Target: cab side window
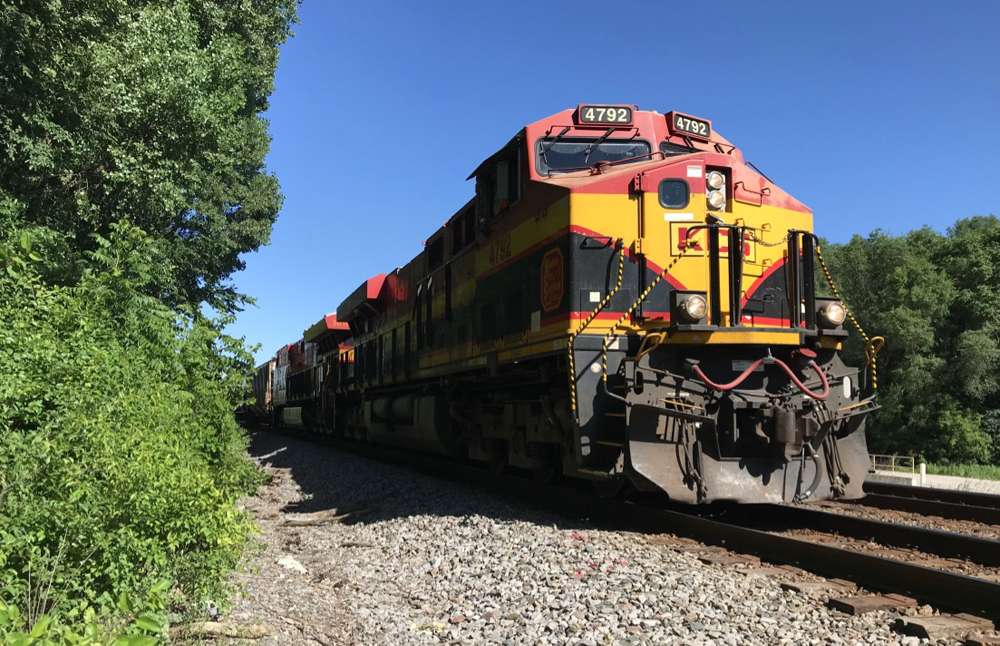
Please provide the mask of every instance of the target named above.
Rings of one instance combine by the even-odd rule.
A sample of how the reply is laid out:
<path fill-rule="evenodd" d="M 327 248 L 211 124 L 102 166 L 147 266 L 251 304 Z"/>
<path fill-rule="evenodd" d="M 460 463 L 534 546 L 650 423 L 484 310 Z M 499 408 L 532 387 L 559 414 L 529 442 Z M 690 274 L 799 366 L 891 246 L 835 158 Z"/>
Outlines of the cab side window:
<path fill-rule="evenodd" d="M 507 158 L 498 162 L 493 175 L 493 216 L 497 215 L 508 208 L 519 200 L 520 177 L 519 170 L 519 148 L 515 148 Z"/>
<path fill-rule="evenodd" d="M 477 176 L 477 214 L 480 227 L 484 226 L 488 221 L 498 216 L 510 207 L 518 202 L 520 198 L 520 175 L 521 171 L 520 156 L 520 146 L 513 146 Z"/>

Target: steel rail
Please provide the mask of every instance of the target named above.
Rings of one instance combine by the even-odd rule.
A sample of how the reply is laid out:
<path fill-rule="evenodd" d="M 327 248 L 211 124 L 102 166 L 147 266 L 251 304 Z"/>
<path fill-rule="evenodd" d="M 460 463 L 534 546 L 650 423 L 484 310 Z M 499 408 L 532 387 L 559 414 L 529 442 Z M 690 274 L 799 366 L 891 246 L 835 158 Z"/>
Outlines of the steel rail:
<path fill-rule="evenodd" d="M 763 518 L 769 521 L 795 525 L 799 527 L 835 533 L 846 537 L 873 541 L 880 544 L 911 549 L 948 558 L 963 558 L 986 566 L 1000 566 L 1000 541 L 980 537 L 909 525 L 856 517 L 799 506 L 763 505 L 754 513 L 765 512 Z M 742 523 L 754 519 L 743 508 L 734 508 Z"/>
<path fill-rule="evenodd" d="M 793 565 L 818 574 L 850 580 L 867 588 L 904 594 L 940 608 L 984 616 L 995 621 L 1000 620 L 1000 583 L 822 544 L 784 536 L 698 515 L 695 507 L 690 513 L 596 498 L 568 488 L 545 486 L 543 497 L 540 485 L 523 479 L 506 478 L 502 489 L 519 492 L 518 497 L 561 514 L 584 514 L 592 520 L 608 522 L 647 532 L 675 534 L 742 553 L 752 554 L 768 561 Z"/>
<path fill-rule="evenodd" d="M 863 499 L 852 501 L 843 501 L 847 504 L 857 504 L 875 508 L 938 516 L 949 519 L 970 521 L 986 524 L 1000 525 L 1000 496 L 986 494 L 871 482 L 866 482 L 864 486 L 867 494 Z"/>
<path fill-rule="evenodd" d="M 937 516 L 947 519 L 969 521 L 985 524 L 1000 525 L 1000 509 L 916 498 L 869 493 L 864 499 L 846 502 L 886 510 L 890 510 Z"/>
<path fill-rule="evenodd" d="M 887 483 L 872 481 L 866 481 L 863 488 L 867 493 L 907 498 L 936 501 L 955 504 L 1000 509 L 1000 495 L 994 495 L 982 493 Z"/>
<path fill-rule="evenodd" d="M 984 616 L 995 621 L 1000 619 L 1000 584 L 989 581 L 844 549 L 782 536 L 674 512 L 658 512 L 652 515 L 658 518 L 674 533 L 681 533 L 700 541 L 719 544 L 731 550 L 754 554 L 765 560 L 795 565 L 804 569 L 829 576 L 851 580 L 868 588 L 902 593 L 941 608 Z"/>

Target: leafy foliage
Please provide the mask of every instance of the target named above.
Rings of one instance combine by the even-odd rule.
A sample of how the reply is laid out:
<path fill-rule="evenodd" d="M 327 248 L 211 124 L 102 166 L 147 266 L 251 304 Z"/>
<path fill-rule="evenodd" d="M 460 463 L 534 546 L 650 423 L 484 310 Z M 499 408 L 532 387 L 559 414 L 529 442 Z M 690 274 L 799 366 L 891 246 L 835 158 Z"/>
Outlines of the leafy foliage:
<path fill-rule="evenodd" d="M 824 254 L 847 304 L 868 329 L 886 337 L 886 345 L 879 357 L 879 398 L 883 407 L 870 426 L 870 446 L 874 452 L 912 454 L 941 463 L 1000 463 L 1000 288 L 1000 223 L 995 216 L 960 219 L 944 236 L 926 227 L 897 237 L 878 230 L 865 239 L 857 235 L 845 244 L 824 244 Z M 855 364 L 863 363 L 860 340 L 853 337 L 844 349 Z"/>
<path fill-rule="evenodd" d="M 173 605 L 183 607 L 207 598 L 225 600 L 224 575 L 237 566 L 252 529 L 250 519 L 236 508 L 236 498 L 258 484 L 258 474 L 242 456 L 246 438 L 231 414 L 242 398 L 251 358 L 241 343 L 220 332 L 223 322 L 182 316 L 143 292 L 143 287 L 156 279 L 155 242 L 130 224 L 113 225 L 111 239 L 96 238 L 96 250 L 88 255 L 94 267 L 74 288 L 46 286 L 29 267 L 15 275 L 0 276 L 0 315 L 6 323 L 0 334 L 0 369 L 6 377 L 0 384 L 0 598 L 13 607 L 24 605 L 34 624 L 54 608 L 64 613 L 82 606 L 107 610 L 110 600 L 135 596 L 149 580 L 166 579 L 175 583 Z"/>
<path fill-rule="evenodd" d="M 166 593 L 170 585 L 168 580 L 160 580 L 151 586 L 141 605 L 132 604 L 128 596 L 122 595 L 114 607 L 95 607 L 85 602 L 78 605 L 62 615 L 43 613 L 32 620 L 15 605 L 0 601 L 0 636 L 4 643 L 13 646 L 151 646 L 162 642 L 167 633 L 166 608 Z"/>
<path fill-rule="evenodd" d="M 72 281 L 86 266 L 86 252 L 94 250 L 93 232 L 108 238 L 113 224 L 123 219 L 150 233 L 164 267 L 149 293 L 172 305 L 187 305 L 192 312 L 202 301 L 231 312 L 242 301 L 226 280 L 243 265 L 238 255 L 266 244 L 281 201 L 276 180 L 263 166 L 269 143 L 264 113 L 273 84 L 278 44 L 283 43 L 295 18 L 296 0 L 256 0 L 252 3 L 217 0 L 83 0 L 72 2 L 43 1 L 5 4 L 0 10 L 0 137 L 6 153 L 0 161 L 0 195 L 21 205 L 20 223 L 45 228 L 53 277 Z"/>
<path fill-rule="evenodd" d="M 243 344 L 222 332 L 246 298 L 233 290 L 228 278 L 243 266 L 239 255 L 267 243 L 281 200 L 276 179 L 263 168 L 269 142 L 265 113 L 281 44 L 295 21 L 298 0 L 39 0 L 0 5 L 0 262 L 0 498 L 0 644 L 147 644 L 163 641 L 167 613 L 227 599 L 226 576 L 237 564 L 254 528 L 235 500 L 258 483 L 258 474 L 243 457 L 245 438 L 231 414 L 242 399 L 251 359 Z M 204 305 L 224 314 L 215 321 L 202 315 Z"/>

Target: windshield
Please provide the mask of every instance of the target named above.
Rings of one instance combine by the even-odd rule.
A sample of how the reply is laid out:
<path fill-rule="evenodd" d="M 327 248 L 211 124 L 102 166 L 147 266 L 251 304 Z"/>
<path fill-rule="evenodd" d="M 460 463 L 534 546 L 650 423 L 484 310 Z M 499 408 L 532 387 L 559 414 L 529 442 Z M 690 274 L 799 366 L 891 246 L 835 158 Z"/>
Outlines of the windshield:
<path fill-rule="evenodd" d="M 650 143 L 639 140 L 619 140 L 607 139 L 602 141 L 598 138 L 566 138 L 553 137 L 536 140 L 536 164 L 540 174 L 556 173 L 561 171 L 578 170 L 602 162 L 626 160 L 643 155 L 647 155 L 651 152 Z"/>

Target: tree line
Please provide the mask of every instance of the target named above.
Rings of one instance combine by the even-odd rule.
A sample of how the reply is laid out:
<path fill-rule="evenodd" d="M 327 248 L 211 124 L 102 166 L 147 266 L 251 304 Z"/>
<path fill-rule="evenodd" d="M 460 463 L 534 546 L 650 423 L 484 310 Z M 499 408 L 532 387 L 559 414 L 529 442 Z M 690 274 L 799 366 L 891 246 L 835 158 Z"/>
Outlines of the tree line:
<path fill-rule="evenodd" d="M 866 237 L 855 235 L 845 244 L 822 244 L 822 251 L 840 293 L 869 335 L 883 335 L 887 342 L 877 358 L 879 410 L 868 426 L 870 452 L 917 456 L 935 463 L 1000 464 L 1000 221 L 992 215 L 960 219 L 943 234 L 926 227 L 895 236 L 879 229 Z M 846 358 L 856 366 L 865 363 L 860 335 L 854 333 L 845 345 Z"/>
<path fill-rule="evenodd" d="M 153 644 L 165 640 L 167 622 L 200 613 L 209 599 L 223 606 L 231 593 L 226 576 L 240 564 L 254 526 L 236 502 L 260 482 L 259 472 L 243 457 L 247 439 L 232 417 L 243 396 L 252 358 L 246 346 L 223 331 L 249 297 L 235 290 L 230 277 L 244 266 L 240 256 L 266 243 L 282 201 L 277 181 L 263 166 L 269 143 L 265 117 L 280 47 L 296 19 L 297 0 L 43 0 L 0 4 L 0 374 L 0 642 L 23 644 Z"/>

